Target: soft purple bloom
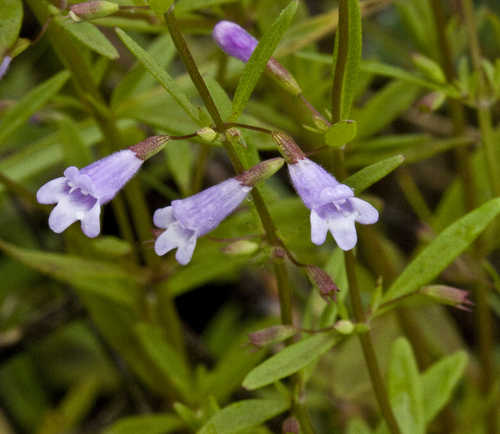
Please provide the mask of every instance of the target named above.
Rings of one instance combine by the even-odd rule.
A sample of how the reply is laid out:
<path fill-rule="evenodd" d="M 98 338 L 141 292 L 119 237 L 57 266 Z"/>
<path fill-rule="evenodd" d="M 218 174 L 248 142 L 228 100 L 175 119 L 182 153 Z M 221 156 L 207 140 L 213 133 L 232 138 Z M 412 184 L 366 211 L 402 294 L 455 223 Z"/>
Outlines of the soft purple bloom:
<path fill-rule="evenodd" d="M 57 204 L 49 216 L 49 226 L 55 233 L 61 233 L 77 220 L 81 221 L 82 232 L 89 237 L 96 237 L 100 231 L 100 223 L 99 219 L 101 206 L 111 200 L 118 192 L 135 174 L 142 165 L 143 160 L 137 157 L 136 153 L 130 150 L 122 150 L 97 161 L 84 168 L 68 167 L 64 172 L 64 176 L 51 180 L 40 188 L 37 193 L 38 202 L 44 204 Z"/>
<path fill-rule="evenodd" d="M 351 188 L 338 182 L 335 178 L 320 166 L 309 159 L 303 158 L 292 164 L 287 164 L 293 185 L 304 203 L 311 211 L 310 217 L 311 227 L 311 239 L 314 244 L 320 245 L 324 243 L 329 230 L 340 248 L 344 250 L 350 250 L 356 245 L 357 237 L 355 226 L 356 221 L 363 224 L 374 224 L 378 219 L 378 211 L 367 202 L 355 197 Z"/>
<path fill-rule="evenodd" d="M 9 56 L 5 56 L 0 64 L 0 79 L 5 75 L 9 68 L 12 58 Z"/>
<path fill-rule="evenodd" d="M 155 225 L 160 228 L 166 229 L 157 239 L 155 243 L 155 252 L 160 256 L 177 247 L 176 258 L 180 264 L 185 265 L 190 262 L 196 245 L 197 238 L 215 229 L 225 217 L 229 215 L 244 199 L 252 188 L 235 178 L 231 178 L 185 199 L 173 201 L 170 206 L 156 210 L 153 219 Z"/>
<path fill-rule="evenodd" d="M 239 25 L 229 21 L 221 21 L 213 28 L 213 38 L 222 50 L 228 54 L 241 60 L 244 62 L 248 61 L 258 43 L 258 41 Z"/>

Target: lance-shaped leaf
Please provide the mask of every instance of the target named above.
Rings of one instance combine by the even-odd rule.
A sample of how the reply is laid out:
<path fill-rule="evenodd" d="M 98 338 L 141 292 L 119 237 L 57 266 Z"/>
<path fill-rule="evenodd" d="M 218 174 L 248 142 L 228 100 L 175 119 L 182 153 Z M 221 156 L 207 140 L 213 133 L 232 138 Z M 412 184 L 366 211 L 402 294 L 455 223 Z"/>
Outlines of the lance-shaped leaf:
<path fill-rule="evenodd" d="M 8 50 L 15 42 L 18 37 L 21 26 L 23 15 L 23 6 L 21 0 L 3 0 L 0 3 L 0 60 L 4 55 L 6 50 Z"/>
<path fill-rule="evenodd" d="M 442 272 L 454 259 L 468 248 L 479 235 L 500 212 L 500 198 L 495 198 L 461 218 L 447 228 L 440 234 L 427 246 L 418 255 L 405 269 L 387 291 L 384 297 L 384 302 L 409 294 L 430 282 Z"/>

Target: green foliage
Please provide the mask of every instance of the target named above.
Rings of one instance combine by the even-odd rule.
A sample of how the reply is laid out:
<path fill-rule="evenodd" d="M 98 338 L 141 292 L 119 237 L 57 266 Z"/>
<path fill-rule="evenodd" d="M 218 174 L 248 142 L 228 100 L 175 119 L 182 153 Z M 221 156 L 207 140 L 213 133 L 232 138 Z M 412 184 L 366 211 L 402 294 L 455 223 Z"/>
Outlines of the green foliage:
<path fill-rule="evenodd" d="M 20 31 L 23 17 L 23 8 L 21 0 L 4 0 L 0 6 L 0 56 L 3 57 L 8 49 L 11 48 L 17 39 Z"/>
<path fill-rule="evenodd" d="M 283 421 L 297 418 L 301 433 L 389 434 L 387 412 L 393 412 L 402 434 L 493 432 L 497 420 L 498 374 L 493 367 L 500 346 L 492 339 L 498 318 L 499 188 L 500 10 L 494 1 L 476 6 L 465 0 L 452 9 L 435 0 L 351 0 L 302 2 L 286 0 L 113 0 L 111 16 L 74 23 L 68 9 L 81 1 L 7 0 L 0 2 L 0 58 L 13 57 L 0 79 L 0 295 L 0 431 L 45 434 L 67 432 L 139 433 L 264 434 L 283 431 Z M 225 206 L 226 192 L 194 207 L 188 222 L 176 203 L 279 154 L 270 132 L 279 130 L 289 134 L 306 155 L 377 208 L 380 216 L 376 225 L 364 226 L 361 202 L 335 198 L 316 214 L 332 213 L 326 240 L 320 247 L 311 241 L 316 218 L 291 185 L 287 166 L 259 185 L 211 231 L 200 236 L 191 225 L 193 219 L 208 223 Z M 77 221 L 61 234 L 53 234 L 46 222 L 55 205 L 37 204 L 37 190 L 72 166 L 81 168 L 154 135 L 172 136 L 163 150 L 143 163 L 133 179 L 101 208 L 101 236 L 88 240 Z M 233 20 L 260 40 L 247 64 L 225 54 L 210 35 L 219 20 Z M 100 200 L 91 167 L 54 194 L 59 211 L 70 210 L 80 219 L 86 211 L 80 201 Z M 157 257 L 154 247 L 165 228 L 153 228 L 152 213 L 169 205 L 176 209 L 167 230 L 175 251 L 186 238 L 197 243 L 189 265 L 178 264 L 173 251 Z M 450 308 L 418 293 L 428 284 L 452 288 L 457 297 L 474 299 L 473 311 L 449 315 Z M 332 236 L 351 223 L 355 219 L 357 243 L 352 255 L 341 250 Z M 327 180 L 312 178 L 314 202 L 343 191 Z M 293 89 L 260 77 L 272 71 L 271 57 L 286 70 L 281 72 Z M 199 130 L 205 127 L 214 133 L 208 140 Z M 262 349 L 253 344 L 259 337 L 267 343 Z M 119 176 L 102 182 L 111 188 Z"/>
<path fill-rule="evenodd" d="M 277 354 L 268 359 L 250 372 L 243 381 L 243 387 L 250 390 L 254 390 L 275 382 L 297 372 L 307 366 L 333 347 L 339 339 L 337 336 L 328 334 L 321 334 L 309 337 L 289 346 Z"/>

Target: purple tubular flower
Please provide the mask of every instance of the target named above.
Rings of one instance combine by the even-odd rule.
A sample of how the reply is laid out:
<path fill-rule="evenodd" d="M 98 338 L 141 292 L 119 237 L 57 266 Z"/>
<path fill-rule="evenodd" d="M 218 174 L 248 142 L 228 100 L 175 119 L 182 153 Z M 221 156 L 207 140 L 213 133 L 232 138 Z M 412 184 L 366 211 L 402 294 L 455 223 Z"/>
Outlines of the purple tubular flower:
<path fill-rule="evenodd" d="M 228 54 L 239 59 L 244 62 L 248 61 L 258 43 L 258 41 L 239 25 L 229 21 L 221 21 L 213 28 L 213 38 L 222 50 Z"/>
<path fill-rule="evenodd" d="M 310 217 L 311 227 L 311 241 L 318 246 L 324 243 L 329 230 L 340 248 L 344 250 L 351 250 L 357 243 L 357 236 L 355 226 L 356 221 L 363 224 L 372 224 L 378 221 L 378 211 L 367 202 L 355 197 L 351 188 L 338 182 L 335 178 L 320 166 L 308 158 L 301 158 L 292 164 L 288 164 L 289 173 L 294 187 L 304 203 L 311 211 Z"/>
<path fill-rule="evenodd" d="M 170 206 L 156 210 L 153 217 L 154 224 L 160 228 L 166 229 L 157 239 L 155 243 L 155 252 L 160 256 L 177 247 L 176 258 L 180 264 L 185 265 L 190 262 L 196 245 L 197 238 L 215 229 L 225 217 L 229 215 L 245 198 L 252 188 L 235 178 L 231 178 L 185 199 L 173 201 Z"/>
<path fill-rule="evenodd" d="M 71 166 L 64 171 L 64 176 L 51 180 L 40 188 L 37 193 L 37 201 L 42 204 L 57 204 L 49 216 L 49 226 L 55 233 L 61 233 L 77 220 L 81 221 L 82 230 L 87 237 L 94 238 L 100 233 L 100 223 L 99 219 L 101 205 L 109 202 L 128 181 L 132 178 L 144 162 L 132 151 L 127 149 L 117 152 L 97 161 L 82 169 Z"/>

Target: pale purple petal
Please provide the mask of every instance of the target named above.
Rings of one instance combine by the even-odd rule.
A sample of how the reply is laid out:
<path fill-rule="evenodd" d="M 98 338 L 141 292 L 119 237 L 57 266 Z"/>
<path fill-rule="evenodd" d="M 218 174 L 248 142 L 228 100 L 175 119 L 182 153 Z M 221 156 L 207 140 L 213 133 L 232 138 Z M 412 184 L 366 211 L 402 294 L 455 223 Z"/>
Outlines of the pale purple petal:
<path fill-rule="evenodd" d="M 189 243 L 191 238 L 196 235 L 193 231 L 187 230 L 178 222 L 176 222 L 168 227 L 168 229 L 161 234 L 157 239 L 155 243 L 155 251 L 157 255 L 161 256 L 167 253 L 175 248 L 179 248 L 184 245 Z"/>
<path fill-rule="evenodd" d="M 94 206 L 87 212 L 86 212 L 81 220 L 81 227 L 83 232 L 87 237 L 92 238 L 96 237 L 100 232 L 100 212 L 101 208 L 99 203 L 97 201 Z"/>
<path fill-rule="evenodd" d="M 162 208 L 158 209 L 154 212 L 153 219 L 155 226 L 165 229 L 176 220 L 173 214 L 173 210 L 172 206 Z"/>
<path fill-rule="evenodd" d="M 56 206 L 51 212 L 49 216 L 49 225 L 50 229 L 56 233 L 61 233 L 66 229 L 73 223 L 78 220 L 74 209 L 69 200 L 63 199 Z"/>
<path fill-rule="evenodd" d="M 0 65 L 0 79 L 6 74 L 9 68 L 12 58 L 9 56 L 5 56 L 2 61 Z"/>
<path fill-rule="evenodd" d="M 196 245 L 197 239 L 196 234 L 193 234 L 186 242 L 179 246 L 176 253 L 176 260 L 182 265 L 187 265 L 191 260 Z"/>
<path fill-rule="evenodd" d="M 321 192 L 319 198 L 321 203 L 326 204 L 355 196 L 352 190 L 347 186 L 343 184 L 338 184 L 337 186 L 324 188 Z"/>
<path fill-rule="evenodd" d="M 317 245 L 321 245 L 325 242 L 328 231 L 328 226 L 326 221 L 322 218 L 313 210 L 310 215 L 311 233 L 311 241 Z"/>
<path fill-rule="evenodd" d="M 328 202 L 321 199 L 321 191 L 330 188 L 335 190 L 340 183 L 335 178 L 319 165 L 309 159 L 305 158 L 296 163 L 288 165 L 289 173 L 294 187 L 307 207 L 311 209 L 324 205 Z"/>
<path fill-rule="evenodd" d="M 342 250 L 350 250 L 356 246 L 357 240 L 357 236 L 354 219 L 351 215 L 347 217 L 342 217 L 329 219 L 327 221 L 329 229 L 337 244 Z"/>
<path fill-rule="evenodd" d="M 36 197 L 38 202 L 42 204 L 53 204 L 59 202 L 65 194 L 66 181 L 65 177 L 61 177 L 52 180 L 43 185 L 37 192 Z"/>
<path fill-rule="evenodd" d="M 172 202 L 175 219 L 179 221 L 184 227 L 195 231 L 201 236 L 215 229 L 220 223 L 225 218 L 244 200 L 251 188 L 242 184 L 233 177 L 221 183 L 211 187 L 197 194 L 181 200 L 176 200 Z"/>
<path fill-rule="evenodd" d="M 213 38 L 222 50 L 228 54 L 241 60 L 244 62 L 248 61 L 258 43 L 258 41 L 239 25 L 229 21 L 221 21 L 214 27 L 213 34 Z"/>
<path fill-rule="evenodd" d="M 122 151 L 117 152 L 97 161 L 79 171 L 81 175 L 87 175 L 92 181 L 95 188 L 95 195 L 98 197 L 101 204 L 109 202 L 137 172 L 144 161 L 137 157 L 135 153 L 127 149 Z"/>
<path fill-rule="evenodd" d="M 356 212 L 355 216 L 355 220 L 360 223 L 365 224 L 372 224 L 378 222 L 379 215 L 377 209 L 367 202 L 361 199 L 357 198 L 349 199 L 353 207 Z"/>

